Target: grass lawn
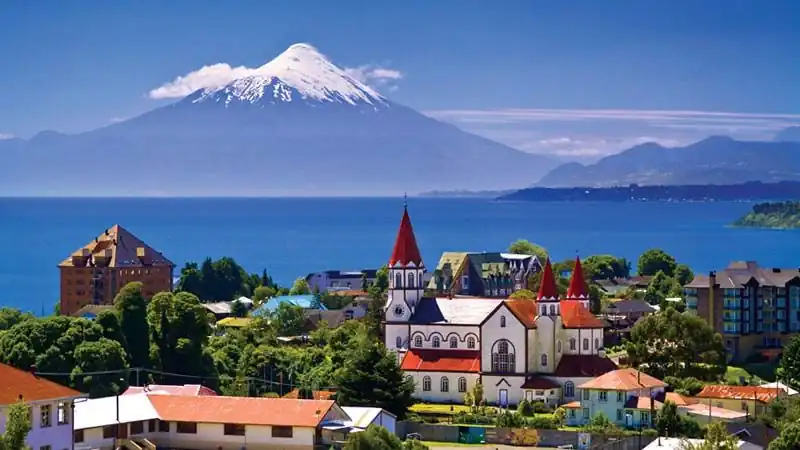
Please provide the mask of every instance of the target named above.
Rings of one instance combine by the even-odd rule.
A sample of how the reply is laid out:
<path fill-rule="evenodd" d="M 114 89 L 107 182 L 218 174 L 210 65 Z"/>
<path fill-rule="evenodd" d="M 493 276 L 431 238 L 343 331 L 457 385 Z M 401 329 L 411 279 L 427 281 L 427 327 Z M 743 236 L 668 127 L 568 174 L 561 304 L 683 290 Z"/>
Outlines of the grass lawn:
<path fill-rule="evenodd" d="M 410 411 L 418 414 L 441 415 L 453 415 L 462 412 L 469 412 L 470 408 L 464 405 L 450 404 L 439 404 L 419 403 L 411 406 Z"/>
<path fill-rule="evenodd" d="M 738 384 L 741 378 L 748 380 L 752 378 L 752 375 L 745 369 L 741 367 L 733 366 L 728 366 L 725 375 L 725 380 L 729 383 L 734 383 Z"/>

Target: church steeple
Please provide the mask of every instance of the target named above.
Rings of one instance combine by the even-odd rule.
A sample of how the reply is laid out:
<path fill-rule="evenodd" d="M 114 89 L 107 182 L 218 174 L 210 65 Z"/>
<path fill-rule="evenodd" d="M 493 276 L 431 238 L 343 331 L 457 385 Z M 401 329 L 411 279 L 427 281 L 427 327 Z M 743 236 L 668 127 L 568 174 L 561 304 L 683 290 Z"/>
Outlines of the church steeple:
<path fill-rule="evenodd" d="M 571 300 L 589 300 L 589 291 L 582 269 L 580 258 L 576 256 L 575 266 L 571 276 L 570 284 L 567 292 L 566 299 Z"/>
<path fill-rule="evenodd" d="M 404 206 L 404 213 L 400 225 L 394 246 L 389 262 L 389 267 L 393 268 L 398 266 L 403 267 L 407 267 L 412 264 L 415 267 L 419 268 L 423 267 L 423 262 L 418 248 L 406 203 Z"/>
<path fill-rule="evenodd" d="M 540 285 L 537 297 L 537 301 L 541 302 L 546 301 L 558 301 L 558 289 L 553 272 L 549 257 L 548 257 L 545 264 L 540 283 Z"/>

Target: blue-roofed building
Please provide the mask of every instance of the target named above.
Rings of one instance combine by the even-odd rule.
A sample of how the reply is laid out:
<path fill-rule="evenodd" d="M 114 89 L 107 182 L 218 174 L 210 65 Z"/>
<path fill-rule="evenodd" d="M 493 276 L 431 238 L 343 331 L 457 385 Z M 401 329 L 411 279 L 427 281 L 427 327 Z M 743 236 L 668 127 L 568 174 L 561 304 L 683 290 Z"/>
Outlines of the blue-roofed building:
<path fill-rule="evenodd" d="M 254 310 L 253 315 L 263 315 L 275 311 L 281 304 L 286 303 L 306 309 L 318 309 L 325 310 L 326 308 L 322 305 L 317 305 L 319 308 L 315 308 L 314 295 L 309 294 L 307 295 L 288 295 L 273 297 L 268 300 L 263 304 Z"/>

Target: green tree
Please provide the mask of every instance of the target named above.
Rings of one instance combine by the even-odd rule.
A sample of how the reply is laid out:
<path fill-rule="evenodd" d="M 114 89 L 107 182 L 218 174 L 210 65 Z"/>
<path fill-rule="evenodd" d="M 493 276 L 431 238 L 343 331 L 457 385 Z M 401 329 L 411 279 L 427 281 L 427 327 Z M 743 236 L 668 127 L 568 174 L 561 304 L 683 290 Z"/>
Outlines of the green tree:
<path fill-rule="evenodd" d="M 678 264 L 675 269 L 674 273 L 674 277 L 678 283 L 683 286 L 690 283 L 694 278 L 694 274 L 692 270 L 685 264 Z"/>
<path fill-rule="evenodd" d="M 796 450 L 800 449 L 800 423 L 792 423 L 782 429 L 778 437 L 768 444 L 767 450 Z"/>
<path fill-rule="evenodd" d="M 231 304 L 231 313 L 233 317 L 246 317 L 248 313 L 248 310 L 244 303 L 238 300 L 234 300 Z"/>
<path fill-rule="evenodd" d="M 718 422 L 713 422 L 707 427 L 705 439 L 702 443 L 696 444 L 692 444 L 687 441 L 682 443 L 682 450 L 737 450 L 739 447 L 738 443 L 739 439 L 734 436 L 729 434 L 722 423 Z"/>
<path fill-rule="evenodd" d="M 253 299 L 254 303 L 260 304 L 264 302 L 268 299 L 276 295 L 276 290 L 270 286 L 265 286 L 264 285 L 257 287 L 254 291 L 252 301 Z"/>
<path fill-rule="evenodd" d="M 344 450 L 403 450 L 404 446 L 401 440 L 394 434 L 389 432 L 386 428 L 375 425 L 370 425 L 365 431 L 357 433 L 350 433 L 343 447 Z M 411 445 L 408 450 L 421 450 L 420 447 Z"/>
<path fill-rule="evenodd" d="M 509 297 L 509 299 L 519 299 L 532 300 L 536 300 L 537 294 L 530 290 L 526 289 L 521 289 L 512 293 Z"/>
<path fill-rule="evenodd" d="M 311 293 L 309 285 L 307 281 L 304 277 L 300 277 L 295 280 L 291 289 L 288 295 L 307 295 Z"/>
<path fill-rule="evenodd" d="M 24 403 L 23 399 L 16 403 L 9 405 L 7 412 L 7 419 L 4 432 L 0 437 L 0 450 L 24 450 L 28 448 L 26 442 L 27 436 L 31 429 L 32 425 L 32 420 L 30 416 L 30 408 Z"/>
<path fill-rule="evenodd" d="M 24 313 L 17 309 L 5 307 L 0 308 L 0 331 L 8 330 L 13 326 L 23 321 L 27 320 L 34 319 L 33 315 L 29 313 Z"/>
<path fill-rule="evenodd" d="M 207 257 L 200 266 L 193 262 L 187 263 L 181 271 L 177 291 L 192 293 L 202 301 L 230 301 L 241 296 L 250 296 L 257 285 L 263 282 L 264 273 L 261 277 L 257 275 L 250 275 L 233 259 L 229 257 L 223 257 L 215 261 Z"/>
<path fill-rule="evenodd" d="M 535 256 L 543 266 L 548 256 L 547 250 L 541 246 L 524 239 L 518 239 L 509 245 L 508 251 L 511 253 Z"/>
<path fill-rule="evenodd" d="M 124 381 L 128 367 L 126 352 L 120 343 L 103 337 L 99 341 L 85 342 L 78 345 L 74 352 L 76 364 L 71 373 L 70 378 L 79 391 L 89 393 L 91 397 L 99 397 L 113 395 L 123 391 L 127 386 L 127 382 Z M 91 372 L 113 372 L 97 375 L 83 375 Z"/>
<path fill-rule="evenodd" d="M 583 261 L 583 266 L 588 276 L 592 279 L 604 279 L 625 278 L 629 277 L 631 267 L 630 263 L 627 259 L 614 257 L 613 255 L 591 255 Z"/>
<path fill-rule="evenodd" d="M 346 364 L 336 371 L 335 378 L 338 386 L 337 401 L 346 406 L 370 406 L 383 408 L 396 416 L 401 420 L 405 418 L 408 408 L 414 403 L 412 396 L 414 389 L 413 381 L 405 375 L 399 367 L 395 356 L 389 353 L 382 343 L 373 341 L 363 336 L 350 345 Z"/>
<path fill-rule="evenodd" d="M 671 437 L 679 436 L 681 422 L 676 403 L 670 401 L 666 401 L 658 412 L 656 425 L 659 435 Z"/>
<path fill-rule="evenodd" d="M 296 336 L 303 333 L 306 321 L 303 308 L 289 303 L 281 303 L 271 315 L 273 321 L 279 336 Z"/>
<path fill-rule="evenodd" d="M 780 360 L 779 369 L 781 378 L 794 387 L 800 387 L 799 382 L 800 384 L 800 336 L 793 336 L 784 349 L 783 354 Z"/>
<path fill-rule="evenodd" d="M 95 319 L 95 323 L 99 325 L 102 329 L 102 333 L 103 337 L 116 341 L 123 345 L 126 341 L 120 324 L 119 313 L 114 309 L 106 310 L 100 312 Z"/>
<path fill-rule="evenodd" d="M 368 277 L 366 272 L 363 272 L 361 278 L 361 290 L 365 292 L 367 292 L 369 285 Z"/>
<path fill-rule="evenodd" d="M 659 249 L 649 249 L 642 254 L 638 259 L 637 268 L 638 274 L 644 276 L 655 275 L 658 271 L 662 271 L 666 276 L 673 277 L 677 265 L 674 257 Z"/>
<path fill-rule="evenodd" d="M 127 353 L 131 366 L 139 368 L 149 368 L 149 355 L 150 345 L 149 326 L 147 320 L 147 304 L 142 293 L 142 282 L 133 282 L 125 285 L 116 296 L 114 300 L 114 307 L 118 314 L 121 330 L 124 337 L 123 345 Z"/>

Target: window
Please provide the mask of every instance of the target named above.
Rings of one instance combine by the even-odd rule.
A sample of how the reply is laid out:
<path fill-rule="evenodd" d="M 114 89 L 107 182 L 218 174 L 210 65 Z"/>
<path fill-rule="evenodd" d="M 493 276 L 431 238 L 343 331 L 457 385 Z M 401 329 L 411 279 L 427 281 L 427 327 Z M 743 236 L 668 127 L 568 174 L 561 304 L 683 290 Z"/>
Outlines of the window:
<path fill-rule="evenodd" d="M 496 373 L 509 373 L 515 371 L 515 356 L 512 350 L 510 351 L 511 346 L 508 340 L 503 339 L 496 342 L 493 347 L 492 358 L 492 371 Z"/>
<path fill-rule="evenodd" d="M 569 410 L 569 414 L 570 418 L 574 419 L 576 416 L 576 410 L 572 408 L 570 409 Z"/>
<path fill-rule="evenodd" d="M 131 422 L 130 425 L 130 434 L 133 435 L 143 434 L 144 432 L 144 422 L 142 421 L 138 421 L 136 422 Z"/>
<path fill-rule="evenodd" d="M 157 431 L 157 419 L 152 419 L 148 420 L 148 431 L 152 433 Z"/>
<path fill-rule="evenodd" d="M 414 343 L 415 347 L 422 347 L 422 338 L 420 335 L 416 335 L 414 339 Z"/>
<path fill-rule="evenodd" d="M 541 312 L 542 316 L 547 316 L 547 307 L 546 305 L 542 305 L 542 310 Z"/>
<path fill-rule="evenodd" d="M 583 408 L 583 417 L 585 420 L 589 420 L 590 418 L 589 408 Z"/>
<path fill-rule="evenodd" d="M 458 380 L 458 391 L 462 393 L 463 393 L 467 391 L 467 381 L 465 377 L 460 377 Z"/>
<path fill-rule="evenodd" d="M 450 348 L 457 348 L 458 344 L 458 342 L 457 337 L 454 336 L 449 338 L 449 344 Z"/>
<path fill-rule="evenodd" d="M 561 353 L 561 347 L 562 345 L 560 339 L 557 343 L 557 352 L 560 353 Z"/>
<path fill-rule="evenodd" d="M 398 272 L 395 276 L 395 284 L 394 288 L 396 289 L 400 289 L 402 286 L 402 274 Z"/>
<path fill-rule="evenodd" d="M 408 275 L 408 286 L 412 288 L 416 286 L 414 273 L 412 272 L 411 271 Z"/>
<path fill-rule="evenodd" d="M 75 443 L 82 443 L 84 440 L 84 430 L 75 430 L 73 434 Z"/>
<path fill-rule="evenodd" d="M 115 437 L 115 426 L 111 425 L 109 426 L 104 426 L 103 429 L 103 439 L 107 439 Z"/>
<path fill-rule="evenodd" d="M 440 381 L 440 391 L 443 392 L 448 392 L 449 390 L 449 379 L 446 377 L 442 377 Z"/>
<path fill-rule="evenodd" d="M 541 365 L 543 366 L 547 366 L 547 356 L 546 354 L 542 354 L 541 357 Z"/>
<path fill-rule="evenodd" d="M 182 434 L 197 434 L 197 423 L 193 422 L 177 422 L 177 433 Z"/>
<path fill-rule="evenodd" d="M 583 399 L 586 400 L 590 400 L 590 392 L 588 389 L 584 389 L 583 392 Z"/>
<path fill-rule="evenodd" d="M 57 406 L 57 424 L 60 425 L 68 424 L 70 420 L 70 404 L 66 402 L 59 402 Z"/>
<path fill-rule="evenodd" d="M 475 338 L 470 336 L 467 340 L 467 345 L 468 349 L 474 349 L 476 345 L 476 341 Z"/>
<path fill-rule="evenodd" d="M 424 376 L 423 379 L 423 391 L 431 391 L 431 378 L 428 376 Z"/>
<path fill-rule="evenodd" d="M 226 423 L 224 426 L 224 435 L 235 436 L 245 436 L 245 425 L 241 424 L 230 424 Z"/>
<path fill-rule="evenodd" d="M 620 422 L 623 420 L 623 411 L 622 409 L 618 409 L 617 412 L 617 421 Z"/>
<path fill-rule="evenodd" d="M 170 432 L 170 422 L 166 421 L 163 421 L 159 420 L 158 423 L 158 432 Z"/>
<path fill-rule="evenodd" d="M 576 342 L 575 338 L 570 338 L 570 350 L 576 350 Z"/>
<path fill-rule="evenodd" d="M 500 319 L 500 326 L 501 328 L 505 328 L 506 326 L 506 318 L 505 316 L 501 316 Z"/>
<path fill-rule="evenodd" d="M 594 341 L 594 348 L 596 349 L 600 349 L 599 338 L 595 338 Z"/>
<path fill-rule="evenodd" d="M 583 350 L 589 350 L 589 340 L 588 338 L 584 338 L 583 341 Z"/>
<path fill-rule="evenodd" d="M 293 428 L 290 426 L 272 426 L 272 437 L 279 438 L 293 438 Z"/>
<path fill-rule="evenodd" d="M 398 336 L 396 338 L 396 347 L 398 348 L 402 347 L 402 337 Z"/>
<path fill-rule="evenodd" d="M 550 305 L 549 312 L 550 315 L 556 315 L 556 309 L 555 305 Z"/>
<path fill-rule="evenodd" d="M 644 412 L 643 410 L 640 414 L 642 424 L 649 424 L 649 412 Z"/>
<path fill-rule="evenodd" d="M 604 402 L 606 402 L 608 398 L 608 392 L 606 391 L 600 391 L 599 394 L 599 401 Z"/>
<path fill-rule="evenodd" d="M 564 396 L 567 397 L 573 397 L 574 395 L 574 389 L 575 387 L 573 382 L 569 381 L 567 381 L 564 385 Z"/>
<path fill-rule="evenodd" d="M 45 404 L 40 406 L 40 427 L 44 428 L 51 426 L 51 405 Z"/>
<path fill-rule="evenodd" d="M 438 336 L 434 336 L 432 339 L 432 347 L 435 348 L 439 348 L 440 346 L 440 339 Z"/>
<path fill-rule="evenodd" d="M 624 392 L 620 391 L 618 392 L 617 393 L 617 402 L 621 403 L 625 401 L 624 394 Z"/>

